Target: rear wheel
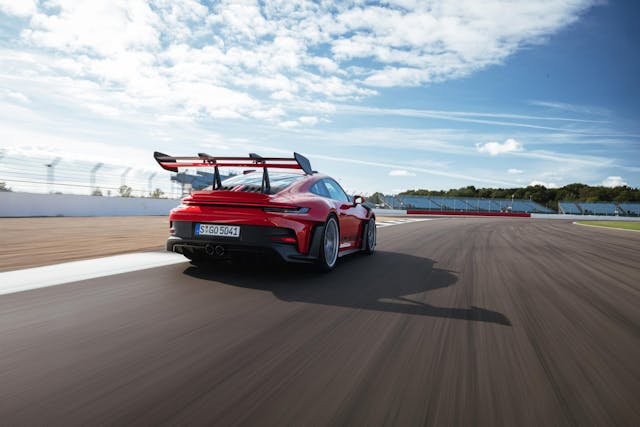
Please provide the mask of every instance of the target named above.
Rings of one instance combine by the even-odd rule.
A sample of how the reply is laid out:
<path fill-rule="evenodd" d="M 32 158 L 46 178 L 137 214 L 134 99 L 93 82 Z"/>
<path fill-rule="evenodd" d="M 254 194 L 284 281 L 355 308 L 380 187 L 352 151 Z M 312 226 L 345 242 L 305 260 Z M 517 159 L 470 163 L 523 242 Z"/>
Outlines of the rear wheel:
<path fill-rule="evenodd" d="M 338 222 L 334 216 L 330 216 L 325 224 L 323 232 L 322 245 L 319 258 L 318 259 L 318 265 L 321 270 L 326 271 L 332 270 L 335 266 L 338 256 L 340 236 Z"/>
<path fill-rule="evenodd" d="M 364 253 L 369 254 L 373 254 L 374 252 L 377 240 L 377 234 L 376 227 L 375 218 L 372 217 L 367 224 L 366 230 L 366 234 L 364 237 L 365 244 L 364 249 Z"/>

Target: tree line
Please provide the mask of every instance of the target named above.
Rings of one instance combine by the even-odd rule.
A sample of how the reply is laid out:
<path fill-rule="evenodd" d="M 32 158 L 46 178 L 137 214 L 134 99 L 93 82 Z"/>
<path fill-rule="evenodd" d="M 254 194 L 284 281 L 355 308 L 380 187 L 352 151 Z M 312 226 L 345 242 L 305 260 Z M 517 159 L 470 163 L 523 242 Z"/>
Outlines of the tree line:
<path fill-rule="evenodd" d="M 424 189 L 408 190 L 398 194 L 410 196 L 430 196 L 495 199 L 524 199 L 531 200 L 549 208 L 558 209 L 558 201 L 599 202 L 640 202 L 640 188 L 634 188 L 626 186 L 611 187 L 597 186 L 591 186 L 579 183 L 575 183 L 556 188 L 549 188 L 539 185 L 516 188 L 478 188 L 470 186 L 447 190 L 432 190 Z M 375 193 L 367 199 L 374 203 L 381 203 L 382 193 Z"/>

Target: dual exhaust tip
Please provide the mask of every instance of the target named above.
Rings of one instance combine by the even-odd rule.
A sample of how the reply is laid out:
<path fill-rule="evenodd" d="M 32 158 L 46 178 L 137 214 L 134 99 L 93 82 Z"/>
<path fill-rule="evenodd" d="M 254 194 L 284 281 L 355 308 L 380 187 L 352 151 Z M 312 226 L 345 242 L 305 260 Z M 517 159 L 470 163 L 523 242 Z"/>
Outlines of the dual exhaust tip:
<path fill-rule="evenodd" d="M 207 255 L 212 256 L 214 255 L 220 257 L 224 255 L 225 253 L 225 249 L 223 246 L 219 245 L 215 245 L 207 244 L 204 248 Z"/>

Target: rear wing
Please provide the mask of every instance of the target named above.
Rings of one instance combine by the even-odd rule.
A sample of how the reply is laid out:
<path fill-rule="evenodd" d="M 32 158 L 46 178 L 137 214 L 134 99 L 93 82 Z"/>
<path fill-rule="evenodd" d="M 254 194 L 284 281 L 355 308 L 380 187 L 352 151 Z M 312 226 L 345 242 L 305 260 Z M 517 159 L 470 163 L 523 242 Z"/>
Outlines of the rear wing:
<path fill-rule="evenodd" d="M 270 193 L 270 185 L 269 181 L 268 168 L 285 169 L 301 169 L 305 174 L 310 175 L 314 173 L 311 167 L 310 162 L 307 158 L 298 153 L 294 153 L 292 158 L 270 157 L 262 157 L 254 153 L 250 153 L 248 157 L 216 157 L 203 153 L 198 153 L 198 157 L 176 157 L 158 152 L 154 152 L 154 158 L 163 169 L 173 172 L 178 172 L 178 168 L 183 167 L 214 167 L 213 184 L 213 190 L 222 188 L 219 167 L 240 167 L 263 168 L 262 193 Z"/>

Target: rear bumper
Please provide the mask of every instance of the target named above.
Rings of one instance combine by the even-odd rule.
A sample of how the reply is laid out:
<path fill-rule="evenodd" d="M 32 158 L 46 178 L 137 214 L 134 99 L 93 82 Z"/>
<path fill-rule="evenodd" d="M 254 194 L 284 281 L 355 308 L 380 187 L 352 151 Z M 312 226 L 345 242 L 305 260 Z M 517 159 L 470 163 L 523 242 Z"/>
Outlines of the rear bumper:
<path fill-rule="evenodd" d="M 314 227 L 311 231 L 309 252 L 305 255 L 299 251 L 297 245 L 293 243 L 283 243 L 273 240 L 279 237 L 286 237 L 295 236 L 292 230 L 278 227 L 247 225 L 241 225 L 240 238 L 204 236 L 195 236 L 194 229 L 196 223 L 188 221 L 173 221 L 175 235 L 168 238 L 166 245 L 167 251 L 179 253 L 187 255 L 196 253 L 200 255 L 207 255 L 220 258 L 231 257 L 238 254 L 251 253 L 268 255 L 273 253 L 287 262 L 309 263 L 317 260 L 319 253 L 323 226 Z"/>

